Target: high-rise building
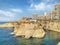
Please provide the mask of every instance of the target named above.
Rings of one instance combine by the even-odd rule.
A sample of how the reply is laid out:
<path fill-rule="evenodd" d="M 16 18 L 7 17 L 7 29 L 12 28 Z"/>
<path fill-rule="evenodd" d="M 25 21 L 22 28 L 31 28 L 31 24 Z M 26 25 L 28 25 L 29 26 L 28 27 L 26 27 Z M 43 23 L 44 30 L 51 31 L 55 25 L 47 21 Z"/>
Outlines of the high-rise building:
<path fill-rule="evenodd" d="M 60 20 L 60 4 L 56 4 L 58 5 L 55 5 L 55 10 L 52 10 L 51 13 L 51 20 Z"/>
<path fill-rule="evenodd" d="M 56 13 L 59 19 L 60 19 L 60 4 L 56 5 L 55 6 Z"/>

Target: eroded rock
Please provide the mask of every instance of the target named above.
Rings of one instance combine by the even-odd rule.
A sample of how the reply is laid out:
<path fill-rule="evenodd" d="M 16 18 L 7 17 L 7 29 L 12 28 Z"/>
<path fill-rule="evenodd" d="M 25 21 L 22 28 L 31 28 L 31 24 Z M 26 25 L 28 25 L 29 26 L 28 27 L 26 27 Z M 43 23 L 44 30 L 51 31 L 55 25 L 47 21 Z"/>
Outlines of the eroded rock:
<path fill-rule="evenodd" d="M 34 35 L 33 33 L 32 37 L 39 38 L 43 38 L 45 35 L 45 33 L 43 29 L 37 29 L 36 31 L 35 29 Z"/>
<path fill-rule="evenodd" d="M 60 41 L 59 43 L 56 45 L 60 45 Z"/>

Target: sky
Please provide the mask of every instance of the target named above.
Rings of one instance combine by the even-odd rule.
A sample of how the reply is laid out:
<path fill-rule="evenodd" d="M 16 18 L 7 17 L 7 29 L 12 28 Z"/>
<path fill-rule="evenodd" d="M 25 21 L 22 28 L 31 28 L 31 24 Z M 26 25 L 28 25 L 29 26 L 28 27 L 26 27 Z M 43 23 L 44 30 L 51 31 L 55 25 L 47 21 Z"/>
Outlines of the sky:
<path fill-rule="evenodd" d="M 38 15 L 43 15 L 44 12 L 47 12 L 49 14 L 51 10 L 52 10 L 56 7 L 53 7 L 57 4 L 60 4 L 60 0 L 0 0 L 0 22 L 9 21 L 17 21 L 21 19 L 23 17 L 31 17 L 32 15 L 32 14 L 36 13 Z"/>

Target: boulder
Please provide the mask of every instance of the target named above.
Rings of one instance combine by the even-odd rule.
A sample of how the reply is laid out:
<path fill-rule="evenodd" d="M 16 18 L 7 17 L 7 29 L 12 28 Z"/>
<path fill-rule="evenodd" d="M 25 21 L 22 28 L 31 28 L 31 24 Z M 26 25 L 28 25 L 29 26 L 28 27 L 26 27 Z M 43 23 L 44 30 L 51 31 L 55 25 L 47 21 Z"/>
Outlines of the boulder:
<path fill-rule="evenodd" d="M 32 37 L 32 36 L 34 32 L 34 30 L 26 30 L 25 33 L 25 38 L 28 39 L 31 37 Z"/>
<path fill-rule="evenodd" d="M 45 33 L 43 29 L 37 29 L 39 30 L 35 30 L 34 35 L 33 33 L 32 37 L 39 38 L 43 38 L 45 35 Z"/>
<path fill-rule="evenodd" d="M 56 45 L 60 45 L 60 41 L 59 43 Z"/>

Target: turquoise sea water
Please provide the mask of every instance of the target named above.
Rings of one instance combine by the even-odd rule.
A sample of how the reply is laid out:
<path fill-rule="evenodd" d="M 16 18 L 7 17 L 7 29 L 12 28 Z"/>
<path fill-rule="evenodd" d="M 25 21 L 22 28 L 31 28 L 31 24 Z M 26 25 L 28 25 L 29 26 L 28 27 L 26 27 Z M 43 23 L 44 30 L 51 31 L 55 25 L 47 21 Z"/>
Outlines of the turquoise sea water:
<path fill-rule="evenodd" d="M 30 38 L 32 39 L 27 39 L 19 37 L 15 37 L 17 36 L 11 34 L 12 31 L 13 33 L 13 29 L 11 28 L 0 28 L 0 45 L 57 45 L 58 42 L 60 42 L 60 33 L 52 31 L 48 31 L 46 32 L 46 36 L 42 39 Z"/>

